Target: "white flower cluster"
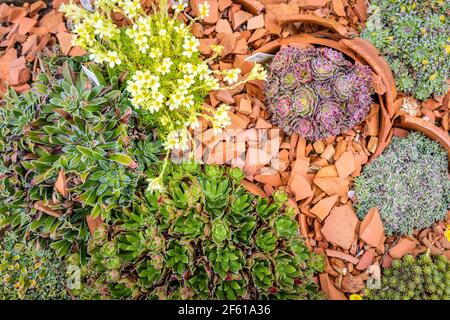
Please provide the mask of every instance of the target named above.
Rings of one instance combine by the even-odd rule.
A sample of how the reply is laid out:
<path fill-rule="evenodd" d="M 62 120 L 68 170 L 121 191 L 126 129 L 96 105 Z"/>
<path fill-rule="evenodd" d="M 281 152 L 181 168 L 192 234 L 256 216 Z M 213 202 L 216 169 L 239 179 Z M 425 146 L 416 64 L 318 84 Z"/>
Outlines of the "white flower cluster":
<path fill-rule="evenodd" d="M 153 121 L 159 122 L 158 131 L 167 150 L 177 149 L 186 150 L 192 140 L 188 129 L 194 129 L 200 126 L 199 116 L 211 122 L 215 129 L 226 127 L 231 123 L 228 113 L 229 106 L 220 105 L 215 111 L 203 105 L 203 100 L 209 91 L 221 89 L 220 82 L 214 75 L 221 74 L 224 82 L 230 85 L 238 85 L 246 81 L 240 78 L 241 70 L 237 68 L 223 71 L 212 71 L 209 67 L 208 60 L 200 60 L 199 53 L 200 41 L 191 34 L 189 27 L 176 17 L 188 7 L 188 0 L 179 0 L 171 5 L 175 12 L 174 17 L 167 14 L 167 0 L 160 0 L 160 8 L 148 16 L 141 6 L 140 0 L 96 0 L 96 11 L 90 11 L 71 4 L 61 6 L 61 10 L 73 23 L 74 43 L 87 51 L 91 59 L 98 63 L 106 63 L 109 67 L 128 72 L 126 89 L 130 94 L 130 99 L 134 108 L 147 111 Z M 210 5 L 204 0 L 198 5 L 197 16 L 193 21 L 206 18 L 210 13 Z M 130 23 L 125 26 L 117 26 L 112 19 L 112 11 L 125 15 Z M 250 73 L 250 79 L 261 78 L 264 69 L 257 68 Z M 214 53 L 210 60 L 221 54 L 223 47 L 215 44 L 212 48 Z M 159 179 L 153 182 L 156 189 Z"/>
<path fill-rule="evenodd" d="M 213 121 L 213 128 L 216 130 L 227 127 L 231 124 L 231 120 L 229 116 L 228 111 L 230 110 L 230 106 L 229 106 L 225 104 L 221 104 L 216 110 L 214 114 Z"/>
<path fill-rule="evenodd" d="M 189 132 L 186 130 L 173 130 L 175 131 L 171 131 L 167 137 L 166 142 L 165 140 L 164 145 L 167 150 L 178 149 L 184 151 L 188 149 L 189 147 L 189 139 L 190 141 Z"/>

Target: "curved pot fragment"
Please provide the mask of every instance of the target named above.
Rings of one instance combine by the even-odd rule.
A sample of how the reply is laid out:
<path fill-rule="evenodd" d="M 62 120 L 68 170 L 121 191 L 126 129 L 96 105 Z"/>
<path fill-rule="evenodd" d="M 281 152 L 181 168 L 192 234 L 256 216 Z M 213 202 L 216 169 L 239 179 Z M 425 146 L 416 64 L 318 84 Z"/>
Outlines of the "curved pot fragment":
<path fill-rule="evenodd" d="M 353 39 L 343 39 L 339 42 L 351 49 L 359 55 L 374 71 L 377 74 L 381 77 L 383 83 L 386 88 L 386 108 L 388 113 L 390 117 L 393 117 L 397 110 L 394 109 L 394 101 L 397 95 L 397 92 L 394 78 L 391 70 L 388 64 L 385 59 L 380 56 L 378 49 L 365 39 L 359 38 Z"/>
<path fill-rule="evenodd" d="M 347 29 L 336 21 L 320 17 L 310 14 L 293 14 L 289 15 L 282 16 L 278 18 L 278 22 L 282 25 L 299 22 L 315 24 L 320 25 L 333 30 L 343 37 L 349 36 Z"/>
<path fill-rule="evenodd" d="M 444 147 L 448 154 L 450 159 L 450 138 L 447 132 L 433 124 L 423 119 L 411 116 L 407 114 L 401 114 L 397 119 L 394 124 L 395 127 L 399 127 L 405 129 L 416 130 L 421 132 L 430 138 L 440 143 Z"/>

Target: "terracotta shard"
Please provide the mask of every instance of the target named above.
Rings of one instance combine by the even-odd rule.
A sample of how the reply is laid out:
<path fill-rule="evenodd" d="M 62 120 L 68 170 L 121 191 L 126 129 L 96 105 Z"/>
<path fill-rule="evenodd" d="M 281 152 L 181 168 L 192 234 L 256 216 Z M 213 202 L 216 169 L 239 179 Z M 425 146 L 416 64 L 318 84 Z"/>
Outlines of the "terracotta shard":
<path fill-rule="evenodd" d="M 316 177 L 313 182 L 316 185 L 330 196 L 335 195 L 343 195 L 347 194 L 349 186 L 349 182 L 350 181 L 345 178 L 339 177 L 328 177 L 318 178 Z"/>
<path fill-rule="evenodd" d="M 353 256 L 337 250 L 327 249 L 325 250 L 328 257 L 333 257 L 338 258 L 345 261 L 349 262 L 354 265 L 356 265 L 359 263 L 359 259 Z"/>
<path fill-rule="evenodd" d="M 319 275 L 319 280 L 321 289 L 326 295 L 328 299 L 333 300 L 347 300 L 344 294 L 335 287 L 328 274 L 327 273 L 323 273 Z"/>
<path fill-rule="evenodd" d="M 261 188 L 255 184 L 247 180 L 243 180 L 242 183 L 242 184 L 247 191 L 255 195 L 265 198 L 267 197 L 266 193 L 264 192 L 262 188 Z"/>
<path fill-rule="evenodd" d="M 336 169 L 335 165 L 330 165 L 320 169 L 316 174 L 316 178 L 329 177 L 338 177 L 338 173 Z"/>
<path fill-rule="evenodd" d="M 415 249 L 417 244 L 417 240 L 405 237 L 400 239 L 396 245 L 392 247 L 389 251 L 390 256 L 395 259 L 399 259 L 406 255 L 410 253 Z"/>
<path fill-rule="evenodd" d="M 378 209 L 375 207 L 371 208 L 365 217 L 360 226 L 359 233 L 359 238 L 372 247 L 377 248 L 384 236 L 384 229 L 380 215 Z"/>
<path fill-rule="evenodd" d="M 339 176 L 343 178 L 350 176 L 356 169 L 355 160 L 355 158 L 353 153 L 354 152 L 348 151 L 342 154 L 340 158 L 336 161 L 335 165 Z"/>
<path fill-rule="evenodd" d="M 247 21 L 247 30 L 253 30 L 261 28 L 265 27 L 264 26 L 264 14 L 260 14 L 260 15 L 253 17 Z"/>
<path fill-rule="evenodd" d="M 253 15 L 247 12 L 240 10 L 236 12 L 233 12 L 231 15 L 231 21 L 233 29 L 234 30 L 235 30 L 241 25 L 246 22 L 253 17 Z"/>
<path fill-rule="evenodd" d="M 375 249 L 371 248 L 370 249 L 366 251 L 362 257 L 360 258 L 359 262 L 356 266 L 356 269 L 361 271 L 365 270 L 371 266 L 375 255 Z"/>
<path fill-rule="evenodd" d="M 241 6 L 249 12 L 255 15 L 260 13 L 264 8 L 264 5 L 260 2 L 256 0 L 234 0 L 234 2 L 243 5 Z"/>
<path fill-rule="evenodd" d="M 312 213 L 321 221 L 325 220 L 325 219 L 336 202 L 338 198 L 338 195 L 334 195 L 336 196 L 333 196 L 322 199 L 317 203 L 314 206 L 311 210 L 311 214 Z"/>
<path fill-rule="evenodd" d="M 33 16 L 34 14 L 39 12 L 41 10 L 47 8 L 47 4 L 42 0 L 40 0 L 35 2 L 30 5 L 29 14 L 29 16 Z"/>
<path fill-rule="evenodd" d="M 331 211 L 329 215 L 326 219 L 321 231 L 326 240 L 344 249 L 348 250 L 351 246 L 355 237 L 355 231 L 359 221 L 358 220 L 353 209 L 350 205 L 346 205 L 338 207 L 334 207 Z"/>
<path fill-rule="evenodd" d="M 58 41 L 60 45 L 60 47 L 62 54 L 67 55 L 69 54 L 70 50 L 72 47 L 72 35 L 69 33 L 58 33 L 57 36 Z"/>
<path fill-rule="evenodd" d="M 306 178 L 299 174 L 292 176 L 289 182 L 289 186 L 293 193 L 294 193 L 296 201 L 302 200 L 307 198 L 313 195 L 313 192 L 310 184 Z"/>
<path fill-rule="evenodd" d="M 233 31 L 228 21 L 224 19 L 220 19 L 217 23 L 215 27 L 215 31 L 218 33 L 231 34 L 233 34 Z"/>
<path fill-rule="evenodd" d="M 366 0 L 356 0 L 356 4 L 354 6 L 355 11 L 360 21 L 366 21 L 368 17 Z"/>
<path fill-rule="evenodd" d="M 268 129 L 272 128 L 272 124 L 265 120 L 261 118 L 258 118 L 255 128 L 258 129 Z"/>
<path fill-rule="evenodd" d="M 265 174 L 255 175 L 254 179 L 259 182 L 265 184 L 267 184 L 276 188 L 282 186 L 283 182 L 282 184 L 281 178 L 279 173 L 278 172 L 274 174 Z"/>
<path fill-rule="evenodd" d="M 52 33 L 56 33 L 59 24 L 64 22 L 62 13 L 58 12 L 54 9 L 53 9 L 40 19 L 39 23 L 39 27 L 43 27 L 47 28 L 48 31 Z"/>
<path fill-rule="evenodd" d="M 323 18 L 310 14 L 294 14 L 290 15 L 282 16 L 278 18 L 278 22 L 282 25 L 299 22 L 308 23 L 319 25 L 333 30 L 343 37 L 347 36 L 347 30 L 345 27 L 334 20 Z"/>
<path fill-rule="evenodd" d="M 331 6 L 334 13 L 339 16 L 344 17 L 346 16 L 344 5 L 342 0 L 331 0 Z"/>
<path fill-rule="evenodd" d="M 25 17 L 21 19 L 19 23 L 18 33 L 21 35 L 25 35 L 29 33 L 36 24 L 37 22 L 37 20 L 26 17 Z"/>
<path fill-rule="evenodd" d="M 247 126 L 250 121 L 251 120 L 247 117 L 243 115 L 237 114 L 235 114 L 229 111 L 228 113 L 231 119 L 231 124 L 225 129 L 246 129 Z"/>
<path fill-rule="evenodd" d="M 73 57 L 82 56 L 86 54 L 87 52 L 85 50 L 78 46 L 75 46 L 70 49 L 69 56 Z"/>
<path fill-rule="evenodd" d="M 193 0 L 191 3 L 191 7 L 193 12 L 195 16 L 198 16 L 199 12 L 199 5 L 204 3 L 206 1 L 209 5 L 209 15 L 202 20 L 205 24 L 211 25 L 215 24 L 218 20 L 219 18 L 218 1 L 216 0 Z"/>

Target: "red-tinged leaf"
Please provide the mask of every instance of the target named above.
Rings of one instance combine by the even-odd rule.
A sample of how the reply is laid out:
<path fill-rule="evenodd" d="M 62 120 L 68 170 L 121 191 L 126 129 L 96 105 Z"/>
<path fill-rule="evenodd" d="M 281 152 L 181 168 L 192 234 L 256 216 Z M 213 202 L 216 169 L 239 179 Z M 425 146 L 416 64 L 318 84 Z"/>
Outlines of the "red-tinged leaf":
<path fill-rule="evenodd" d="M 45 202 L 41 200 L 34 202 L 34 208 L 47 214 L 54 217 L 58 218 L 62 216 L 63 214 L 61 210 L 56 210 L 51 208 L 51 206 L 53 206 L 56 204 L 51 201 L 46 202 L 48 203 L 43 203 Z"/>
<path fill-rule="evenodd" d="M 68 196 L 67 179 L 66 177 L 63 169 L 61 169 L 58 175 L 58 177 L 55 184 L 55 188 L 59 193 L 65 197 L 67 197 Z"/>
<path fill-rule="evenodd" d="M 133 161 L 133 159 L 129 156 L 125 154 L 114 154 L 109 157 L 110 160 L 114 161 L 123 165 L 125 165 L 133 169 L 137 167 L 138 165 L 137 163 Z"/>

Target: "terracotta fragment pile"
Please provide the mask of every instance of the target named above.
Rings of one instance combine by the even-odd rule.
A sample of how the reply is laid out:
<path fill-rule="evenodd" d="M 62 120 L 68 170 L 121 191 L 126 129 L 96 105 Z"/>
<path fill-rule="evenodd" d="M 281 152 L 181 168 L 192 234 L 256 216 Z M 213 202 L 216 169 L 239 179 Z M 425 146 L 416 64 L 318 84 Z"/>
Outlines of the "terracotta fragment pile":
<path fill-rule="evenodd" d="M 21 7 L 10 5 L 4 3 L 0 4 L 0 91 L 5 92 L 7 86 L 11 87 L 17 92 L 23 92 L 31 88 L 29 83 L 38 72 L 37 57 L 39 53 L 47 48 L 54 48 L 56 44 L 59 44 L 59 49 L 62 54 L 72 56 L 79 56 L 86 53 L 78 47 L 72 47 L 71 42 L 72 36 L 67 30 L 64 19 L 63 14 L 57 11 L 61 3 L 68 3 L 68 0 L 54 0 L 49 7 L 44 0 L 42 0 L 31 3 L 26 3 Z"/>

